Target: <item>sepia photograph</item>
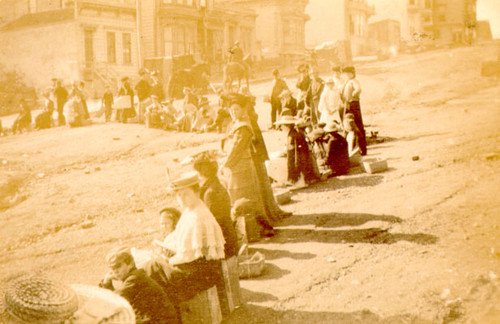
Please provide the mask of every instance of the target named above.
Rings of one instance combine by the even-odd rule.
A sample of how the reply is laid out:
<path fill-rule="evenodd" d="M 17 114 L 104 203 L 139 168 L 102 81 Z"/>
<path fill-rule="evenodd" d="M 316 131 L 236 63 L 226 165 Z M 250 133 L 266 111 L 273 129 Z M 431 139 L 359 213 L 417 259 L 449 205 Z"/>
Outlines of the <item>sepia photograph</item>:
<path fill-rule="evenodd" d="M 500 0 L 0 0 L 0 324 L 220 324 L 306 324 L 500 324 Z"/>

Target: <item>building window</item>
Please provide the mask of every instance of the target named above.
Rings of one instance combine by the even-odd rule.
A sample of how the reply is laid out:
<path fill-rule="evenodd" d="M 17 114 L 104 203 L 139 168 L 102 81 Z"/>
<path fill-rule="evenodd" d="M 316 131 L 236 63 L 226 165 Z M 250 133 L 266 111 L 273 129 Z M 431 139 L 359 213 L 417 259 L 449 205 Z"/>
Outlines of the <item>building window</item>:
<path fill-rule="evenodd" d="M 131 41 L 131 34 L 129 33 L 123 33 L 122 37 L 123 55 L 123 64 L 131 64 L 132 62 L 132 54 L 131 50 L 132 46 Z"/>
<path fill-rule="evenodd" d="M 430 9 L 432 5 L 432 1 L 430 0 L 425 0 L 425 8 Z"/>
<path fill-rule="evenodd" d="M 116 63 L 116 44 L 115 33 L 113 32 L 107 32 L 107 59 L 108 63 Z"/>
<path fill-rule="evenodd" d="M 194 54 L 195 50 L 196 34 L 195 28 L 190 26 L 176 25 L 172 25 L 164 27 L 164 46 L 165 56 L 169 56 L 187 54 Z"/>
<path fill-rule="evenodd" d="M 93 62 L 94 60 L 93 39 L 94 34 L 93 30 L 89 29 L 85 29 L 87 30 L 84 30 L 84 39 L 85 59 L 86 63 L 89 64 Z"/>

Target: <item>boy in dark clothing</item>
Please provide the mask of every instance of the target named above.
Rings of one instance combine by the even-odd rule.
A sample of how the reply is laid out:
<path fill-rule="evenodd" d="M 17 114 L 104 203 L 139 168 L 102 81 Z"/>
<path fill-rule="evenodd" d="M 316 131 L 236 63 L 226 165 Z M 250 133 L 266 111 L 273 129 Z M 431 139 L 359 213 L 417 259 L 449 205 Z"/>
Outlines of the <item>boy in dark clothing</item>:
<path fill-rule="evenodd" d="M 112 250 L 107 257 L 107 262 L 111 270 L 99 284 L 100 287 L 112 290 L 127 300 L 135 311 L 137 323 L 160 324 L 175 323 L 179 323 L 179 315 L 163 290 L 157 283 L 147 276 L 145 270 L 141 269 L 137 269 L 129 248 L 120 247 Z M 122 282 L 121 288 L 114 288 L 112 280 L 114 279 Z"/>
<path fill-rule="evenodd" d="M 273 70 L 274 81 L 272 91 L 270 96 L 271 110 L 271 129 L 275 128 L 274 124 L 279 117 L 281 113 L 282 107 L 280 96 L 283 91 L 288 89 L 286 82 L 281 78 L 278 70 Z"/>
<path fill-rule="evenodd" d="M 58 125 L 61 126 L 65 125 L 65 118 L 64 113 L 63 115 L 64 106 L 68 99 L 68 91 L 61 85 L 61 81 L 59 80 L 54 79 L 54 80 L 56 84 L 53 93 L 56 100 L 58 116 Z"/>
<path fill-rule="evenodd" d="M 113 96 L 112 92 L 109 86 L 106 86 L 106 90 L 102 98 L 102 105 L 104 106 L 105 118 L 106 122 L 109 122 L 111 118 L 112 112 L 112 107 L 114 99 Z"/>

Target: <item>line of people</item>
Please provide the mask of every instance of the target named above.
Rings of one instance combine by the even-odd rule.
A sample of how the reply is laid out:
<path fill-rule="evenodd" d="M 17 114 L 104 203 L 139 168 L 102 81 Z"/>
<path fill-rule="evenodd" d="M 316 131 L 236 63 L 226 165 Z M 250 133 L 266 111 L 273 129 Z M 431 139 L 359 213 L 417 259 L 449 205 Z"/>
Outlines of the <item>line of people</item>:
<path fill-rule="evenodd" d="M 234 93 L 221 96 L 221 100 L 229 109 L 233 122 L 232 130 L 222 144 L 226 156 L 223 163 L 217 163 L 217 155 L 210 151 L 194 155 L 192 163 L 193 171 L 170 179 L 168 190 L 175 195 L 180 211 L 172 207 L 163 209 L 160 213 L 160 219 L 162 238 L 153 242 L 156 251 L 149 260 L 140 263 L 130 247 L 116 247 L 107 257 L 107 263 L 110 269 L 99 286 L 116 291 L 128 300 L 143 323 L 174 323 L 179 321 L 179 304 L 192 298 L 200 292 L 214 285 L 221 291 L 222 280 L 221 261 L 237 256 L 252 238 L 250 232 L 258 230 L 258 238 L 274 236 L 273 223 L 292 214 L 282 210 L 276 202 L 264 163 L 269 157 L 257 120 L 254 97 Z"/>

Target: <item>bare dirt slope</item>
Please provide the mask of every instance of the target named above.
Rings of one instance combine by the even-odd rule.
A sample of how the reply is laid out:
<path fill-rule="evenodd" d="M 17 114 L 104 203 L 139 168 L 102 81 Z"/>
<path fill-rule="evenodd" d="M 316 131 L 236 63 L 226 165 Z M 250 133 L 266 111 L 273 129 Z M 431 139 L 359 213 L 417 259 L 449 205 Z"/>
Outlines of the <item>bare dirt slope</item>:
<path fill-rule="evenodd" d="M 240 282 L 246 304 L 226 320 L 230 323 L 435 323 L 449 322 L 499 323 L 500 230 L 499 225 L 500 199 L 500 130 L 500 85 L 497 80 L 480 78 L 480 60 L 497 57 L 498 45 L 490 44 L 476 47 L 434 51 L 365 65 L 358 69 L 363 88 L 362 107 L 368 130 L 377 130 L 387 141 L 369 147 L 369 157 L 387 158 L 390 168 L 387 172 L 370 175 L 353 168 L 351 175 L 335 178 L 295 193 L 292 204 L 284 207 L 295 214 L 277 225 L 277 236 L 251 247 L 265 254 L 268 264 L 263 277 Z M 108 124 L 76 129 L 59 128 L 0 139 L 0 280 L 4 281 L 22 271 L 43 271 L 70 283 L 96 284 L 106 270 L 103 260 L 107 251 L 117 243 L 146 248 L 158 233 L 158 210 L 175 202 L 165 191 L 165 168 L 181 168 L 172 161 L 202 149 L 217 147 L 221 135 L 168 133 L 135 125 Z M 261 99 L 271 86 L 266 83 L 253 86 L 252 90 L 259 98 L 258 108 L 263 128 L 269 124 L 268 107 Z M 284 134 L 272 130 L 264 135 L 271 152 L 282 147 Z"/>

